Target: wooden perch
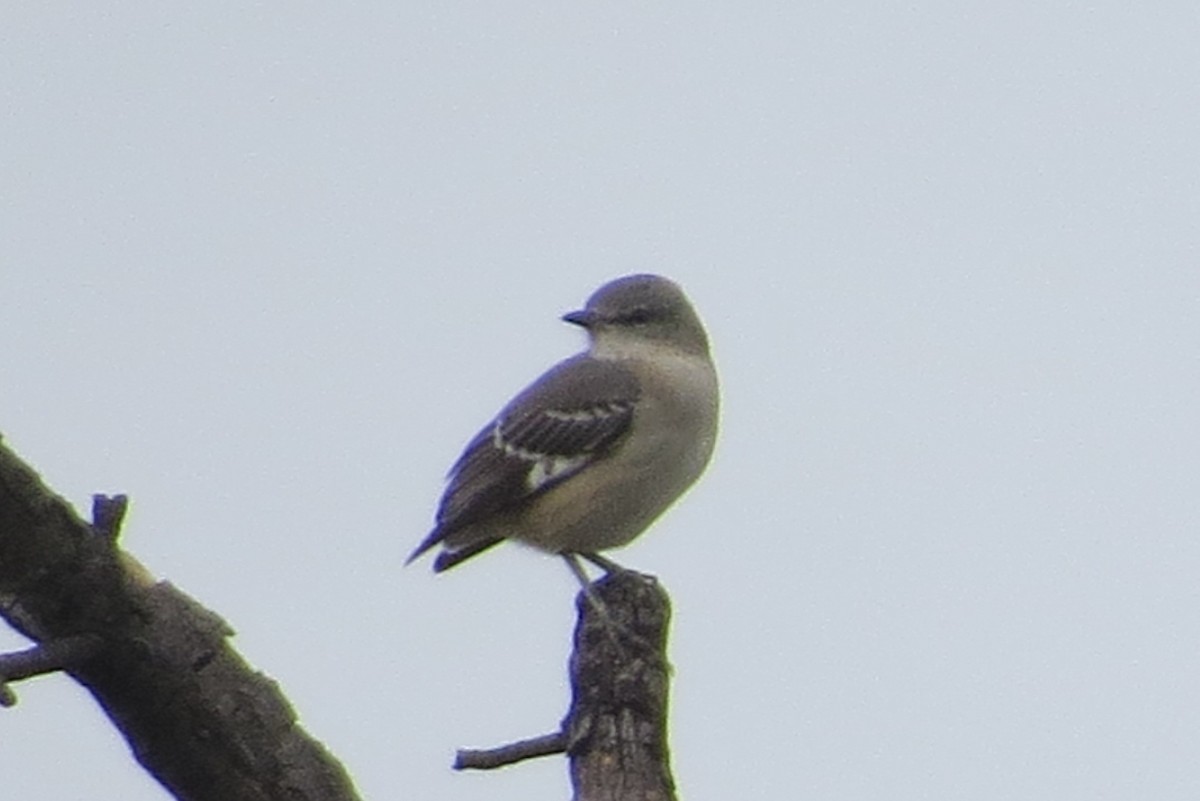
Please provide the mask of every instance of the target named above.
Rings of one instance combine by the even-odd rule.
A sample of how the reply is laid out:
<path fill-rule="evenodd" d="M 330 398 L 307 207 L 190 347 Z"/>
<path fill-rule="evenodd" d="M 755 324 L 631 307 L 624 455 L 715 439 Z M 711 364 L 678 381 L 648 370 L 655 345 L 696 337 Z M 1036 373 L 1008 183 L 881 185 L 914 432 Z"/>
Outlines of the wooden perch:
<path fill-rule="evenodd" d="M 670 669 L 665 656 L 670 611 L 669 598 L 654 578 L 630 571 L 617 571 L 604 577 L 576 599 L 579 613 L 570 665 L 572 704 L 559 732 L 487 750 L 460 750 L 455 761 L 456 769 L 492 769 L 526 759 L 565 751 L 569 757 L 575 801 L 674 801 L 675 795 L 669 760 L 666 725 Z"/>
<path fill-rule="evenodd" d="M 166 582 L 157 582 L 115 544 L 126 503 L 122 497 L 95 499 L 93 525 L 83 522 L 66 502 L 46 488 L 35 473 L 0 442 L 0 617 L 37 644 L 33 649 L 0 659 L 0 700 L 15 701 L 8 682 L 49 670 L 62 669 L 87 688 L 126 738 L 139 762 L 177 798 L 189 801 L 351 801 L 358 797 L 346 771 L 322 746 L 299 727 L 290 705 L 270 679 L 252 670 L 228 644 L 231 631 L 224 621 Z"/>

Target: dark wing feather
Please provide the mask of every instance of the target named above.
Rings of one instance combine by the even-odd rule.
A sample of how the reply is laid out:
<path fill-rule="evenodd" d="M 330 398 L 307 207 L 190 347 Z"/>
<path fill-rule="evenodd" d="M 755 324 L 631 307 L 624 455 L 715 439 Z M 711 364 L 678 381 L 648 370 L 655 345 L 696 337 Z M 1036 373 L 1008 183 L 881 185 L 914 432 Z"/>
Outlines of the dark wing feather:
<path fill-rule="evenodd" d="M 515 399 L 471 441 L 450 472 L 449 482 L 438 509 L 436 528 L 414 553 L 413 558 L 446 538 L 453 531 L 525 503 L 551 487 L 566 480 L 620 441 L 631 424 L 640 389 L 635 375 L 621 364 L 580 355 L 564 362 L 549 371 Z"/>
<path fill-rule="evenodd" d="M 433 568 L 435 572 L 443 572 L 472 557 L 499 544 L 504 539 L 496 537 L 483 540 L 457 550 L 442 550 L 435 559 Z"/>

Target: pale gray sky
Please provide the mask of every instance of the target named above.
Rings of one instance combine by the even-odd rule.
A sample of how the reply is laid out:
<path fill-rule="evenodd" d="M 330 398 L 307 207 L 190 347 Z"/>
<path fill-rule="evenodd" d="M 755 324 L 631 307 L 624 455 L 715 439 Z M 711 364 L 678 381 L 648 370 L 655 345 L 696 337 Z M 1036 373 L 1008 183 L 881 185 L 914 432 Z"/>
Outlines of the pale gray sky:
<path fill-rule="evenodd" d="M 308 728 L 344 760 L 367 798 L 554 799 L 568 796 L 564 764 L 554 758 L 483 776 L 449 772 L 454 747 L 491 745 L 551 730 L 563 713 L 574 585 L 558 561 L 509 546 L 438 578 L 401 560 L 427 531 L 446 470 L 465 441 L 527 380 L 582 345 L 579 333 L 556 321 L 606 279 L 630 272 L 659 271 L 684 285 L 710 328 L 724 383 L 723 436 L 707 478 L 619 561 L 659 575 L 676 602 L 672 747 L 682 798 L 1181 800 L 1200 796 L 1200 511 L 1197 398 L 1200 388 L 1200 14 L 1188 3 L 649 4 L 435 3 L 153 5 L 21 3 L 0 13 L 0 338 L 0 433 L 60 491 L 85 509 L 92 491 L 130 492 L 134 504 L 123 542 L 147 565 L 226 617 L 238 631 L 234 645 L 285 687 Z M 84 692 L 56 676 L 21 685 L 19 707 L 0 711 L 0 774 L 11 798 L 164 800 Z"/>

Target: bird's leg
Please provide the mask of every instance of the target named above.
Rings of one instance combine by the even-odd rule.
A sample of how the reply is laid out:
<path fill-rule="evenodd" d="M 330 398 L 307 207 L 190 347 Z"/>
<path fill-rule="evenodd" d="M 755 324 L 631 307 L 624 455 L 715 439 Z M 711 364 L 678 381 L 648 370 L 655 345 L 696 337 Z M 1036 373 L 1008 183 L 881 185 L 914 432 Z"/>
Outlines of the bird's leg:
<path fill-rule="evenodd" d="M 609 572 L 624 572 L 628 570 L 596 553 L 561 553 L 569 568 L 581 584 L 586 600 L 604 624 L 604 628 L 617 648 L 624 652 L 624 643 L 632 643 L 638 646 L 638 650 L 654 652 L 654 647 L 638 634 L 614 618 L 606 605 L 594 592 L 591 581 L 579 560 L 581 556 Z"/>
<path fill-rule="evenodd" d="M 594 610 L 611 623 L 611 619 L 603 604 L 595 595 L 592 589 L 591 581 L 579 560 L 579 555 L 574 553 L 561 553 L 571 571 L 579 581 L 586 597 Z M 589 555 L 584 554 L 585 558 Z"/>
<path fill-rule="evenodd" d="M 578 555 L 581 556 L 603 570 L 608 573 L 621 572 L 627 569 L 611 560 L 594 552 L 582 552 Z"/>

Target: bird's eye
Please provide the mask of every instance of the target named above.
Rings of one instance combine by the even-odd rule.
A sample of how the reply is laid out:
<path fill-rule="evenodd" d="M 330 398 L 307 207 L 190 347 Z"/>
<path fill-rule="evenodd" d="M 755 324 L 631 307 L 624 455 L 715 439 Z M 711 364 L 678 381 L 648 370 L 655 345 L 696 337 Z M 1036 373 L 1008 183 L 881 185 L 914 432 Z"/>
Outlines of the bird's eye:
<path fill-rule="evenodd" d="M 650 322 L 653 316 L 650 310 L 646 308 L 636 308 L 622 316 L 622 321 L 627 324 L 634 325 L 643 325 Z"/>

